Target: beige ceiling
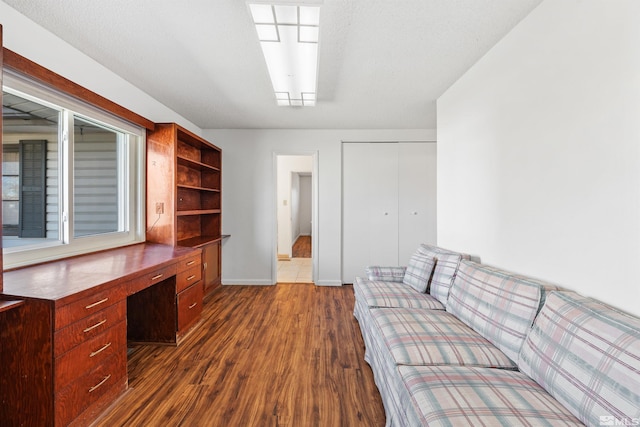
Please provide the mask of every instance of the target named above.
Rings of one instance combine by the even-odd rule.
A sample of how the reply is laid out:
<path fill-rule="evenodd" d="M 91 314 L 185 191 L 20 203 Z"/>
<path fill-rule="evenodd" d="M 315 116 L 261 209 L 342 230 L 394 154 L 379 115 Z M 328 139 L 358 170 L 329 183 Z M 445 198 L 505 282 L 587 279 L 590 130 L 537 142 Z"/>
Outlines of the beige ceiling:
<path fill-rule="evenodd" d="M 1 0 L 14 8 L 202 128 L 389 128 L 436 128 L 436 99 L 542 0 L 323 0 L 321 11 L 318 106 L 308 108 L 277 107 L 268 75 L 246 2 L 241 0 Z"/>

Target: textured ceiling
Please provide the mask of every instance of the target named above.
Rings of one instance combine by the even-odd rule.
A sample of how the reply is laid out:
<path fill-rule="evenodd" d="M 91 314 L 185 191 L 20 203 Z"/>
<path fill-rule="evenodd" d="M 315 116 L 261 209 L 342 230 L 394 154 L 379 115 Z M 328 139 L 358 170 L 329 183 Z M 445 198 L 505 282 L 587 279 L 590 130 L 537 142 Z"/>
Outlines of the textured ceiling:
<path fill-rule="evenodd" d="M 326 0 L 322 1 L 318 93 L 318 106 L 308 108 L 277 107 L 266 67 L 246 2 L 242 0 L 2 0 L 14 8 L 202 128 L 436 128 L 436 99 L 542 0 Z"/>

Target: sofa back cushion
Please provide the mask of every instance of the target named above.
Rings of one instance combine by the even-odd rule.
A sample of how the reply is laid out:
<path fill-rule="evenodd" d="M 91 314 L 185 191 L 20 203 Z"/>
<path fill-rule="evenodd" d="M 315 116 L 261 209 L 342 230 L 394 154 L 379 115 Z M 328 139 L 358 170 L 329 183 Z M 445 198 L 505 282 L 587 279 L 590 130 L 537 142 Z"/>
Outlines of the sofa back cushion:
<path fill-rule="evenodd" d="M 420 245 L 411 257 L 407 266 L 403 280 L 403 283 L 407 284 L 417 291 L 422 293 L 426 292 L 436 261 L 433 253 L 427 249 L 424 245 Z"/>
<path fill-rule="evenodd" d="M 444 305 L 446 306 L 450 289 L 452 285 L 460 263 L 461 259 L 468 259 L 468 256 L 463 254 L 448 252 L 440 252 L 436 254 L 436 263 L 430 286 L 430 294 L 440 301 Z"/>
<path fill-rule="evenodd" d="M 520 369 L 538 383 L 566 407 L 579 419 L 587 425 L 635 425 L 640 423 L 640 319 L 630 316 L 592 299 L 570 292 L 550 292 L 529 334 L 524 343 L 519 358 Z"/>
<path fill-rule="evenodd" d="M 469 255 L 451 251 L 440 247 L 422 244 L 421 249 L 435 259 L 435 265 L 429 286 L 429 293 L 444 305 L 446 306 L 448 295 L 457 271 L 459 264 L 462 259 L 470 259 Z"/>
<path fill-rule="evenodd" d="M 462 260 L 450 291 L 446 309 L 479 333 L 501 350 L 513 361 L 517 361 L 519 351 L 526 336 L 540 307 L 545 287 L 554 288 L 539 281 L 488 266 Z"/>

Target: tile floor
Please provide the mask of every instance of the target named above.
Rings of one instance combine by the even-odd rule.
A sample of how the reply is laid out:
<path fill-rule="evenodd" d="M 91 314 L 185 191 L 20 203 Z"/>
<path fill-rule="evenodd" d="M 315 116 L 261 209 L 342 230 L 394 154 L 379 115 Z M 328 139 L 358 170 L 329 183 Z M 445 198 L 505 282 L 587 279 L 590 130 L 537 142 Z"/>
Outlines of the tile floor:
<path fill-rule="evenodd" d="M 278 261 L 278 266 L 277 281 L 280 283 L 312 283 L 312 258 L 291 258 L 291 261 Z"/>

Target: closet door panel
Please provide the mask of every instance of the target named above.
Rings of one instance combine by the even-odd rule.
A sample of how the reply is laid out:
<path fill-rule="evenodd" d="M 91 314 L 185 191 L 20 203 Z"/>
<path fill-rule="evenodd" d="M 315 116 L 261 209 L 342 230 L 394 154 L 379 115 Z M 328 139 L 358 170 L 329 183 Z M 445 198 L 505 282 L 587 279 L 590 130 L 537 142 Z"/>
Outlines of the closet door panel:
<path fill-rule="evenodd" d="M 366 181 L 369 173 L 367 144 L 343 144 L 343 190 L 342 253 L 342 283 L 353 283 L 356 276 L 364 276 L 362 265 L 367 266 L 369 255 L 368 249 L 370 230 L 368 225 L 369 219 L 369 187 Z"/>
<path fill-rule="evenodd" d="M 369 198 L 369 226 L 370 230 L 368 243 L 369 255 L 368 265 L 391 266 L 398 265 L 398 143 L 370 143 L 368 148 L 369 154 L 369 166 L 367 179 Z"/>
<path fill-rule="evenodd" d="M 399 227 L 398 231 L 399 247 L 398 257 L 401 265 L 405 265 L 420 243 L 436 244 L 436 143 L 399 143 L 398 147 L 399 151 L 398 159 L 399 183 L 398 188 L 399 202 Z"/>
<path fill-rule="evenodd" d="M 363 276 L 367 265 L 398 265 L 398 240 L 397 236 L 398 218 L 397 187 L 398 183 L 397 154 L 397 144 L 379 143 L 344 143 L 343 148 L 343 233 L 342 276 L 343 283 L 353 283 L 356 276 Z"/>
<path fill-rule="evenodd" d="M 352 283 L 355 277 L 364 275 L 364 268 L 369 265 L 395 266 L 406 265 L 420 243 L 436 244 L 436 145 L 432 143 L 344 143 L 343 148 L 343 232 L 342 277 L 343 283 Z"/>

